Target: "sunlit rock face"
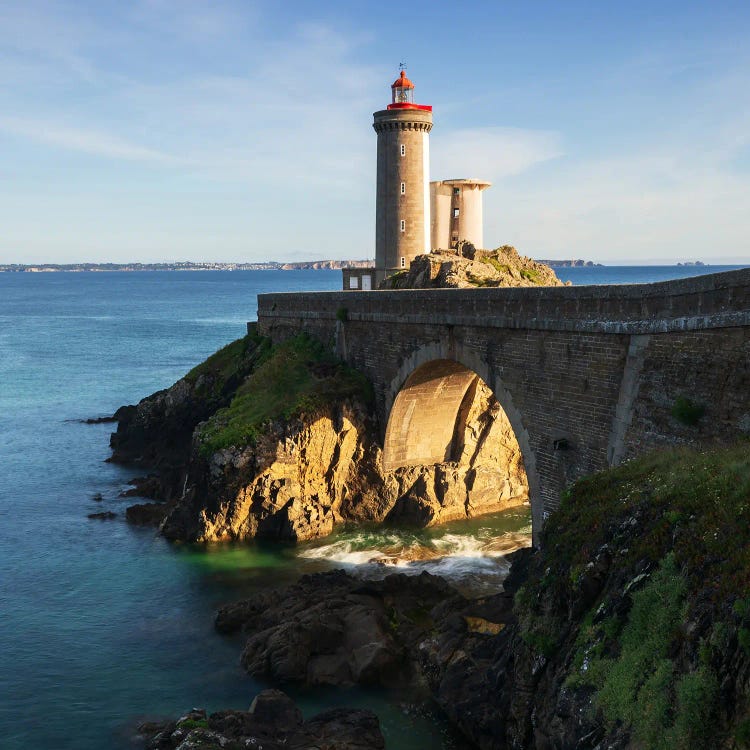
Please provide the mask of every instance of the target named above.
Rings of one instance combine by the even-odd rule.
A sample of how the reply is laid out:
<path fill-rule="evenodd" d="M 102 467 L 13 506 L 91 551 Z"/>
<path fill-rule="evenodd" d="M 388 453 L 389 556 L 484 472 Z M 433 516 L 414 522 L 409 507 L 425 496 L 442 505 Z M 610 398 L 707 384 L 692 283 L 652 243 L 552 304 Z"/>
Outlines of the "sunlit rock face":
<path fill-rule="evenodd" d="M 417 255 L 411 262 L 409 269 L 397 272 L 384 280 L 379 286 L 383 289 L 460 288 L 562 286 L 563 283 L 549 266 L 522 255 L 512 246 L 503 246 L 494 250 L 478 250 L 468 243 L 464 243 L 460 248 L 448 250 L 434 250 L 430 253 Z"/>
<path fill-rule="evenodd" d="M 330 396 L 324 401 L 300 401 L 296 416 L 272 416 L 248 432 L 246 421 L 232 422 L 242 411 L 235 403 L 250 393 L 256 405 L 278 395 L 275 378 L 257 379 L 260 368 L 288 362 L 290 350 L 268 350 L 262 339 L 231 343 L 173 386 L 120 411 L 118 431 L 112 436 L 113 459 L 157 469 L 160 473 L 139 479 L 130 494 L 142 494 L 165 503 L 138 507 L 144 522 L 161 524 L 161 532 L 170 539 L 202 542 L 260 538 L 296 541 L 325 536 L 339 523 L 395 523 L 422 527 L 498 511 L 528 502 L 528 486 L 519 447 L 507 417 L 488 386 L 474 372 L 451 360 L 436 360 L 418 368 L 405 382 L 392 407 L 383 443 L 379 424 L 362 388 L 353 393 L 351 376 L 341 377 L 336 364 L 306 361 L 316 353 L 303 341 L 290 351 L 305 365 L 301 372 L 314 385 L 325 381 Z"/>
<path fill-rule="evenodd" d="M 219 451 L 206 460 L 201 458 L 199 445 L 194 446 L 185 494 L 165 520 L 162 533 L 171 538 L 204 541 L 259 538 L 302 540 L 328 535 L 339 522 L 385 522 L 426 526 L 497 511 L 528 502 L 528 489 L 520 451 L 508 420 L 488 387 L 475 376 L 456 419 L 452 460 L 430 465 L 408 466 L 385 472 L 375 424 L 362 405 L 347 401 L 333 412 L 272 425 L 257 445 Z"/>
<path fill-rule="evenodd" d="M 472 373 L 468 373 L 471 379 L 456 416 L 448 460 L 441 463 L 414 465 L 394 469 L 386 474 L 386 483 L 396 499 L 388 519 L 425 526 L 499 511 L 528 502 L 528 484 L 519 446 L 507 417 L 487 385 Z"/>
<path fill-rule="evenodd" d="M 270 425 L 256 445 L 220 450 L 206 459 L 201 457 L 200 445 L 194 445 L 185 494 L 164 522 L 163 531 L 170 538 L 203 541 L 261 538 L 300 540 L 328 535 L 341 521 L 381 521 L 387 510 L 380 467 L 380 450 L 374 438 L 376 432 L 364 406 L 347 401 L 329 412 Z"/>

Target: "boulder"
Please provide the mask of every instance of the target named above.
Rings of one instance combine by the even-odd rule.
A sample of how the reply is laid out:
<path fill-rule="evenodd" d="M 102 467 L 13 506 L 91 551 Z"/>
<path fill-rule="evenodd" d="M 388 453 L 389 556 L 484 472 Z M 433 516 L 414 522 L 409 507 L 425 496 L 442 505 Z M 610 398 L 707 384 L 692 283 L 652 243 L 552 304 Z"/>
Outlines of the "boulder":
<path fill-rule="evenodd" d="M 441 615 L 465 603 L 464 599 L 443 580 L 424 572 L 420 576 L 390 575 L 383 580 L 364 583 L 339 570 L 302 577 L 300 581 L 287 589 L 261 593 L 245 601 L 222 608 L 217 615 L 216 628 L 225 633 L 241 630 L 250 634 L 241 658 L 241 663 L 250 675 L 280 683 L 301 683 L 309 685 L 398 685 L 413 678 L 416 664 L 408 653 L 435 624 L 430 613 L 439 604 Z"/>
<path fill-rule="evenodd" d="M 163 503 L 146 503 L 144 504 L 137 504 L 130 506 L 126 509 L 126 518 L 128 522 L 138 526 L 159 526 L 164 519 L 167 509 Z"/>
<path fill-rule="evenodd" d="M 370 711 L 341 708 L 323 712 L 305 721 L 300 710 L 288 696 L 277 690 L 265 690 L 256 696 L 248 711 L 220 711 L 209 715 L 204 710 L 194 709 L 178 719 L 159 722 L 148 722 L 140 725 L 139 732 L 149 750 L 189 750 L 196 748 L 215 750 L 239 750 L 243 748 L 254 748 L 266 750 L 309 750 L 313 748 L 325 748 L 329 750 L 381 750 L 386 746 L 376 715 Z"/>

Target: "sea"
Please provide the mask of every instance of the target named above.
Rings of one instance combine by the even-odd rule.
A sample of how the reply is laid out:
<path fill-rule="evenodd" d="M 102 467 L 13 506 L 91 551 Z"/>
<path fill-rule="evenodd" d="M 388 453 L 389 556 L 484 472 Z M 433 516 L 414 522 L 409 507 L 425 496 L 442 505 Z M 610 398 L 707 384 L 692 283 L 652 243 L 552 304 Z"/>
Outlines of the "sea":
<path fill-rule="evenodd" d="M 246 709 L 256 693 L 267 686 L 247 676 L 238 665 L 243 641 L 217 634 L 212 626 L 216 607 L 266 587 L 291 583 L 302 573 L 343 567 L 362 577 L 427 570 L 447 577 L 466 593 L 479 595 L 499 590 L 507 570 L 506 553 L 530 543 L 530 513 L 522 509 L 417 532 L 382 529 L 339 532 L 325 539 L 298 545 L 255 544 L 198 546 L 169 544 L 152 530 L 127 525 L 123 511 L 133 500 L 122 496 L 136 471 L 106 462 L 111 424 L 85 424 L 86 419 L 110 415 L 118 408 L 168 386 L 219 347 L 245 334 L 246 322 L 255 319 L 259 292 L 333 290 L 341 288 L 341 272 L 319 271 L 0 273 L 0 749 L 5 750 L 126 750 L 139 747 L 135 727 L 145 719 L 175 716 L 193 707 Z M 334 706 L 370 707 L 379 714 L 389 750 L 462 747 L 461 742 L 431 707 L 411 705 L 412 696 L 376 690 L 290 690 L 307 716 Z M 575 285 L 647 282 L 727 270 L 734 267 L 643 267 L 559 268 L 557 274 Z M 117 514 L 112 521 L 90 519 L 87 514 L 109 510 Z"/>

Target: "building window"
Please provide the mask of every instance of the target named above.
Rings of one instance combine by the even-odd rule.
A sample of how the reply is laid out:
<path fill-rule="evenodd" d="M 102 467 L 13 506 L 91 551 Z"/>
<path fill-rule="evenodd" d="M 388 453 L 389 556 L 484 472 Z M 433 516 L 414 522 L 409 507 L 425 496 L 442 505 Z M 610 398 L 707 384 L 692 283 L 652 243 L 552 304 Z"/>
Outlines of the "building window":
<path fill-rule="evenodd" d="M 400 262 L 401 260 L 401 268 L 405 268 L 405 257 L 401 257 Z"/>
<path fill-rule="evenodd" d="M 454 187 L 453 190 L 453 195 L 456 196 L 460 195 L 460 188 L 456 187 Z"/>
<path fill-rule="evenodd" d="M 403 195 L 405 194 L 405 182 L 401 182 L 400 191 L 402 196 Z"/>
<path fill-rule="evenodd" d="M 357 289 L 359 288 L 357 276 L 351 276 L 349 280 L 349 288 L 352 289 Z"/>
<path fill-rule="evenodd" d="M 458 218 L 459 216 L 459 208 L 453 208 L 453 218 Z"/>
<path fill-rule="evenodd" d="M 400 153 L 402 157 L 405 156 L 405 144 L 401 144 L 400 149 Z"/>
<path fill-rule="evenodd" d="M 405 232 L 405 220 L 401 220 L 400 223 L 400 230 L 401 232 Z"/>

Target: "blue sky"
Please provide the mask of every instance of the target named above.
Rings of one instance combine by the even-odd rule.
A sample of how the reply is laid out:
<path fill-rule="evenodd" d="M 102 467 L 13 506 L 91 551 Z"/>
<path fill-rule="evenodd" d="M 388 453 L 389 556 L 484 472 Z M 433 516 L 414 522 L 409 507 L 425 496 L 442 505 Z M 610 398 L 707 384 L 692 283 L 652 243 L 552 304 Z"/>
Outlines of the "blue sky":
<path fill-rule="evenodd" d="M 485 245 L 515 244 L 522 253 L 538 257 L 581 257 L 607 263 L 730 262 L 750 262 L 750 4 L 737 2 L 408 2 L 255 2 L 251 0 L 76 0 L 0 0 L 0 262 L 314 259 L 373 257 L 375 151 L 372 112 L 388 103 L 399 62 L 406 61 L 418 101 L 434 105 L 430 178 L 478 177 L 495 183 L 485 194 Z"/>

